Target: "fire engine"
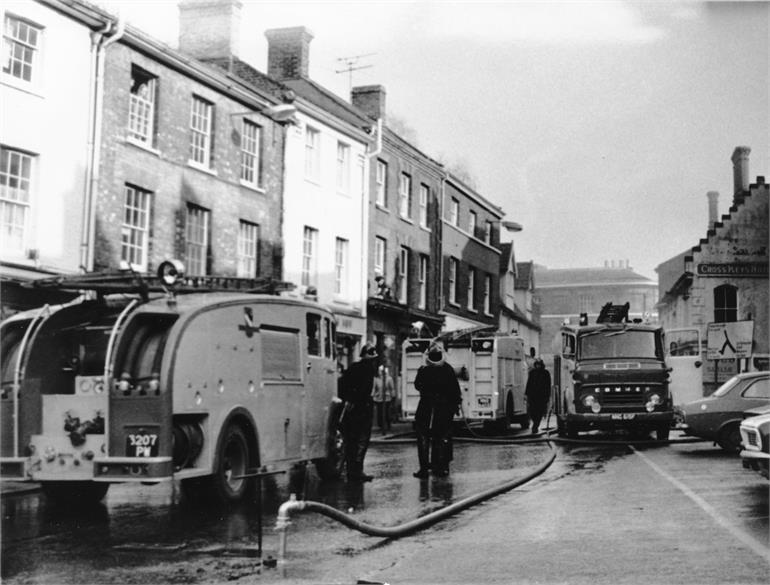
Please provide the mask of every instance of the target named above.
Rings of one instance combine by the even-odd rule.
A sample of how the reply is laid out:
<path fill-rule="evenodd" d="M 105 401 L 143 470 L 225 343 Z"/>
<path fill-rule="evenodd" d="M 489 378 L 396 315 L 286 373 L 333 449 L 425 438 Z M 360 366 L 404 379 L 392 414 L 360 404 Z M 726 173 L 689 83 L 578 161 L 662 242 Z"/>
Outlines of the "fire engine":
<path fill-rule="evenodd" d="M 667 440 L 673 419 L 673 408 L 669 385 L 669 370 L 664 358 L 664 335 L 661 327 L 643 323 L 638 319 L 628 320 L 629 303 L 618 305 L 608 303 L 603 306 L 595 324 L 588 324 L 586 314 L 581 315 L 580 325 L 564 325 L 561 329 L 561 354 L 554 357 L 554 391 L 552 403 L 559 434 L 575 438 L 578 432 L 594 429 L 624 429 L 643 432 L 655 431 L 657 440 Z"/>
<path fill-rule="evenodd" d="M 314 461 L 322 478 L 339 476 L 343 446 L 337 423 L 341 405 L 336 392 L 336 326 L 333 314 L 317 303 L 280 295 L 291 286 L 273 281 L 214 277 L 185 278 L 179 261 L 162 262 L 157 275 L 99 273 L 37 280 L 31 285 L 87 292 L 78 299 L 63 306 L 42 308 L 17 315 L 1 323 L 2 373 L 0 476 L 4 479 L 39 482 L 47 496 L 60 501 L 101 500 L 111 483 L 181 481 L 182 489 L 191 493 L 211 493 L 223 501 L 238 501 L 247 494 L 257 472 L 283 469 L 302 461 Z"/>
<path fill-rule="evenodd" d="M 525 359 L 524 340 L 518 337 L 495 334 L 494 327 L 482 326 L 445 333 L 434 339 L 422 338 L 406 339 L 402 345 L 402 370 L 400 378 L 402 418 L 413 421 L 420 395 L 414 387 L 414 380 L 420 366 L 424 365 L 424 355 L 431 343 L 438 342 L 446 349 L 446 360 L 455 368 L 462 393 L 462 412 L 455 419 L 474 421 L 481 421 L 488 426 L 497 426 L 507 429 L 509 424 L 515 423 L 526 429 L 529 425 L 524 395 L 527 375 L 527 365 Z"/>

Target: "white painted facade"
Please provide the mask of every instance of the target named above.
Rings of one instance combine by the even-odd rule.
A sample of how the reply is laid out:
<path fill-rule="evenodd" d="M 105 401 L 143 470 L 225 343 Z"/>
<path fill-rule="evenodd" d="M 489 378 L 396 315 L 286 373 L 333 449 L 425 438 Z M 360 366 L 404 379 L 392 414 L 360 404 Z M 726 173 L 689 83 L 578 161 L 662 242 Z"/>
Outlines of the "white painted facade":
<path fill-rule="evenodd" d="M 301 99 L 296 101 L 298 123 L 287 129 L 285 164 L 283 236 L 284 248 L 283 278 L 298 285 L 296 294 L 305 294 L 308 286 L 316 288 L 318 302 L 328 306 L 338 315 L 338 331 L 363 338 L 366 334 L 366 288 L 367 260 L 366 245 L 368 234 L 368 164 L 366 135 L 362 132 L 347 132 L 323 120 L 322 116 L 311 116 Z M 318 161 L 317 174 L 306 173 L 306 157 L 311 156 L 306 147 L 308 131 L 317 133 Z M 302 273 L 307 257 L 306 227 L 315 232 L 314 248 L 309 258 L 310 268 Z M 341 165 L 338 160 L 338 144 L 347 146 L 347 165 Z M 345 242 L 343 259 L 338 252 L 338 240 Z M 338 179 L 339 166 L 346 166 L 343 180 Z M 340 258 L 342 262 L 341 276 L 337 274 Z"/>
<path fill-rule="evenodd" d="M 6 35 L 18 20 L 23 22 L 21 36 L 32 51 L 30 80 L 26 80 L 5 71 L 0 72 L 0 133 L 4 157 L 2 193 L 2 236 L 0 240 L 0 257 L 3 262 L 13 264 L 16 268 L 2 267 L 3 274 L 11 272 L 14 277 L 23 277 L 27 268 L 33 277 L 36 269 L 54 272 L 76 272 L 81 264 L 80 246 L 83 233 L 88 161 L 93 62 L 90 29 L 85 25 L 65 16 L 38 2 L 23 0 L 6 0 L 1 7 Z M 23 194 L 9 187 L 18 169 L 7 162 L 9 152 L 12 159 L 30 161 L 29 188 Z M 9 208 L 16 214 L 15 229 L 9 229 Z M 4 43 L 2 61 L 4 70 L 10 60 Z M 27 26 L 37 31 L 29 37 Z"/>

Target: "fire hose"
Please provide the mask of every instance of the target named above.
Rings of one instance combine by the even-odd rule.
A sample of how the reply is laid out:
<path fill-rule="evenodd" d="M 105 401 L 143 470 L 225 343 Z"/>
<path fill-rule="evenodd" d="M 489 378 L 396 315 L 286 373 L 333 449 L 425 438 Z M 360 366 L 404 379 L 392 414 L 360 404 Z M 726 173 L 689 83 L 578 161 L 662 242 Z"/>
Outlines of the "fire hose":
<path fill-rule="evenodd" d="M 550 456 L 536 468 L 525 476 L 508 481 L 467 497 L 426 515 L 396 526 L 376 526 L 362 522 L 339 510 L 323 503 L 313 501 L 297 500 L 294 494 L 279 507 L 275 528 L 280 536 L 278 558 L 278 562 L 285 562 L 287 532 L 292 512 L 315 512 L 333 519 L 348 527 L 369 535 L 390 538 L 399 538 L 414 533 L 475 505 L 530 481 L 544 472 L 555 461 L 556 451 L 551 447 Z"/>

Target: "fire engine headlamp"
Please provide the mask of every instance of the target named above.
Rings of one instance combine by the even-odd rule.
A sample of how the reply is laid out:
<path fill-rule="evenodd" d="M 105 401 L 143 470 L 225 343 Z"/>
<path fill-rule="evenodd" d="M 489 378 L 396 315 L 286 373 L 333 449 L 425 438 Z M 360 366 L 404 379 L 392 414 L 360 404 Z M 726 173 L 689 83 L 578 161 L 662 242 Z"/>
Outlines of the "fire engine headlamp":
<path fill-rule="evenodd" d="M 593 413 L 599 413 L 601 409 L 601 405 L 598 401 L 594 401 L 591 405 L 591 409 Z"/>
<path fill-rule="evenodd" d="M 596 401 L 594 395 L 587 395 L 582 399 L 583 405 L 587 407 L 591 407 Z"/>
<path fill-rule="evenodd" d="M 49 446 L 45 448 L 44 453 L 44 457 L 47 462 L 53 462 L 56 458 L 57 453 L 55 448 L 51 446 Z"/>

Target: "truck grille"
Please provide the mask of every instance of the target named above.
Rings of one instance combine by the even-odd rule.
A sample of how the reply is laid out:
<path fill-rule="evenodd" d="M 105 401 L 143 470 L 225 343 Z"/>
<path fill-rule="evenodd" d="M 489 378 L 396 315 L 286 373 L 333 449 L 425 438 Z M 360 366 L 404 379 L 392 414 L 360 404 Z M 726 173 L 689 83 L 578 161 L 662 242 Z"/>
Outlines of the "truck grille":
<path fill-rule="evenodd" d="M 629 385 L 615 385 L 611 386 L 599 386 L 592 389 L 599 399 L 604 408 L 621 407 L 643 407 L 646 402 L 645 392 L 649 389 L 649 386 Z"/>
<path fill-rule="evenodd" d="M 747 445 L 754 447 L 760 447 L 758 437 L 756 432 L 752 430 L 746 432 Z"/>

